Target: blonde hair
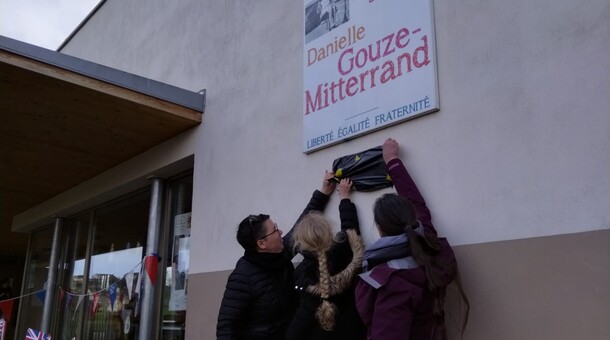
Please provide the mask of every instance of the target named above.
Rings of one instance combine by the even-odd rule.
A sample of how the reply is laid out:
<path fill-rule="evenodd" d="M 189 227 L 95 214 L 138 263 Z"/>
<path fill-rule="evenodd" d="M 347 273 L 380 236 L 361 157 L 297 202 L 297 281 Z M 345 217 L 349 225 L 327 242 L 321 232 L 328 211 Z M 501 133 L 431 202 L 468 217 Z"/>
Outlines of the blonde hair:
<path fill-rule="evenodd" d="M 353 278 L 361 269 L 364 246 L 361 237 L 357 234 L 355 230 L 350 229 L 346 231 L 353 255 L 350 264 L 341 272 L 331 277 L 329 271 L 326 253 L 333 246 L 333 236 L 332 227 L 329 221 L 319 212 L 314 211 L 303 217 L 293 232 L 294 244 L 295 249 L 308 252 L 315 254 L 318 260 L 319 277 L 318 284 L 307 287 L 307 291 L 312 294 L 320 296 L 323 300 L 316 312 L 316 317 L 322 328 L 327 331 L 333 330 L 335 322 L 335 315 L 337 311 L 336 305 L 328 300 L 330 296 L 336 295 L 342 292 L 350 286 Z"/>
<path fill-rule="evenodd" d="M 333 233 L 331 224 L 321 212 L 311 211 L 300 220 L 293 233 L 294 245 L 295 249 L 313 253 L 326 252 L 333 246 Z"/>

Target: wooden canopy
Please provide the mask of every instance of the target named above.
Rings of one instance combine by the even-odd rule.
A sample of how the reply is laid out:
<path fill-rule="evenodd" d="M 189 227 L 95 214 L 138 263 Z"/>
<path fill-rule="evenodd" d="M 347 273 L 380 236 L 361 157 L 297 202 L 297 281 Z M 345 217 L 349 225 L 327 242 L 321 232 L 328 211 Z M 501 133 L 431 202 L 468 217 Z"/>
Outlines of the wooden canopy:
<path fill-rule="evenodd" d="M 97 64 L 0 36 L 0 256 L 23 256 L 27 249 L 27 234 L 11 232 L 12 217 L 105 171 L 201 123 L 205 100 L 205 92 L 192 92 Z"/>

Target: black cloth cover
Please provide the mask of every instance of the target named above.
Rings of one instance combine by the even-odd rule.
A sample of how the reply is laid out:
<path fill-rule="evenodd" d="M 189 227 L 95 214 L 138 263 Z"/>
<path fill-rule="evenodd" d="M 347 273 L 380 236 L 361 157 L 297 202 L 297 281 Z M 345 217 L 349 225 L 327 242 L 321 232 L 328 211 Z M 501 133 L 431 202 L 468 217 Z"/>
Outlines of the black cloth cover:
<path fill-rule="evenodd" d="M 382 154 L 382 146 L 378 146 L 373 148 L 354 154 L 341 157 L 334 160 L 332 169 L 335 175 L 334 179 L 338 182 L 344 178 L 350 178 L 353 184 L 354 191 L 372 191 L 392 186 L 392 182 L 390 177 L 386 170 L 385 163 Z"/>

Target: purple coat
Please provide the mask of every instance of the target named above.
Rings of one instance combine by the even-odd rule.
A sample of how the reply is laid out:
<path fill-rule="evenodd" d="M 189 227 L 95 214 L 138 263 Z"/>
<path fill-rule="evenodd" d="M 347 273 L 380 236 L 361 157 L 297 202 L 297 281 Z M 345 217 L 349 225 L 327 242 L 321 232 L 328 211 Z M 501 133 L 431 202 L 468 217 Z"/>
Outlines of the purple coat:
<path fill-rule="evenodd" d="M 433 297 L 427 287 L 427 278 L 424 270 L 416 264 L 412 257 L 407 257 L 386 262 L 376 266 L 371 270 L 362 274 L 356 285 L 356 302 L 358 311 L 368 330 L 367 339 L 378 340 L 390 339 L 427 340 L 432 339 L 433 319 Z M 387 163 L 387 168 L 398 194 L 408 199 L 414 206 L 417 218 L 423 227 L 423 233 L 436 235 L 436 231 L 431 222 L 431 215 L 420 192 L 408 173 L 404 165 L 398 158 Z M 438 262 L 445 268 L 444 287 L 455 278 L 455 258 L 451 248 L 445 239 L 440 239 L 442 246 L 441 251 L 437 258 Z M 384 243 L 385 236 L 376 243 Z"/>

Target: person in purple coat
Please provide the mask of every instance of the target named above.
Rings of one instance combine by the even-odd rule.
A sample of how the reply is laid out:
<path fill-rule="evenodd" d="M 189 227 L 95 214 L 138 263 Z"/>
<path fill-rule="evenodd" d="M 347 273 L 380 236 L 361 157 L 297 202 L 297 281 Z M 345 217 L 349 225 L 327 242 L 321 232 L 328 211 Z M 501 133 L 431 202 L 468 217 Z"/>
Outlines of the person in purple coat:
<path fill-rule="evenodd" d="M 444 299 L 447 285 L 455 280 L 458 273 L 457 263 L 453 252 L 446 239 L 437 237 L 437 233 L 431 221 L 431 215 L 423 198 L 404 165 L 398 157 L 399 147 L 395 140 L 388 138 L 383 145 L 383 156 L 387 169 L 398 194 L 386 194 L 377 199 L 373 207 L 374 220 L 381 238 L 365 250 L 363 265 L 364 273 L 360 274 L 355 290 L 358 313 L 366 326 L 368 334 L 367 339 L 376 340 L 386 339 L 433 340 L 447 338 L 444 319 Z M 458 281 L 456 280 L 460 293 L 466 304 L 466 314 L 463 327 L 467 321 L 468 302 Z"/>

